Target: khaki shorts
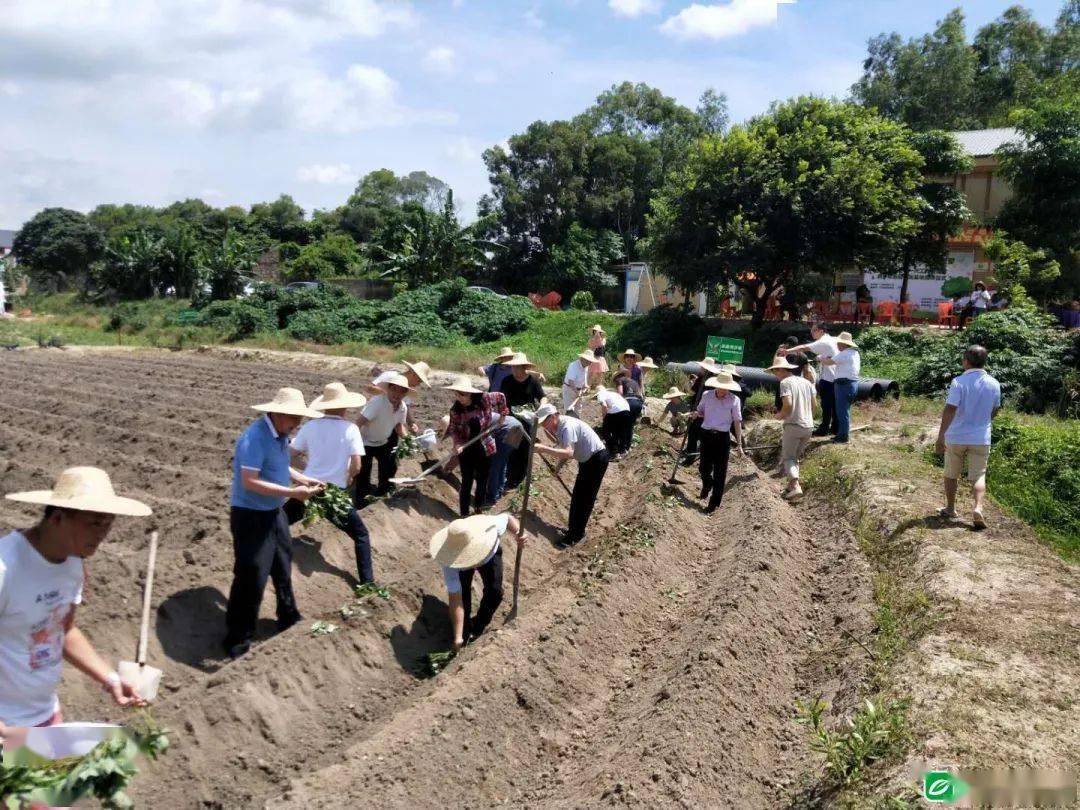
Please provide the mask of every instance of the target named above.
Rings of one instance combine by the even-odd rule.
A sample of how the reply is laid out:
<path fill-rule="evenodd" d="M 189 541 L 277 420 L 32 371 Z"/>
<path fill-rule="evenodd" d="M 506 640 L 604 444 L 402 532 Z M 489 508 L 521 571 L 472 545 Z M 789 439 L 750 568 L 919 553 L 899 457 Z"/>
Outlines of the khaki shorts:
<path fill-rule="evenodd" d="M 945 469 L 945 477 L 951 479 L 959 479 L 963 472 L 965 456 L 968 462 L 968 481 L 975 482 L 986 474 L 990 449 L 989 445 L 954 444 L 946 446 L 944 459 Z"/>

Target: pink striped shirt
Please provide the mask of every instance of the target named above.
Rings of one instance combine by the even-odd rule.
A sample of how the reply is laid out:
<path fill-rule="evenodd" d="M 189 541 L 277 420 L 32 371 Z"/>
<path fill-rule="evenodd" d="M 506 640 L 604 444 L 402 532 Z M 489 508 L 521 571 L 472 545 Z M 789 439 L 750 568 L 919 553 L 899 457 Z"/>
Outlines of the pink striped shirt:
<path fill-rule="evenodd" d="M 703 417 L 702 428 L 706 430 L 715 430 L 723 432 L 729 432 L 734 422 L 742 423 L 741 410 L 741 403 L 738 396 L 729 392 L 725 397 L 718 397 L 715 389 L 706 389 L 702 396 L 696 412 Z"/>

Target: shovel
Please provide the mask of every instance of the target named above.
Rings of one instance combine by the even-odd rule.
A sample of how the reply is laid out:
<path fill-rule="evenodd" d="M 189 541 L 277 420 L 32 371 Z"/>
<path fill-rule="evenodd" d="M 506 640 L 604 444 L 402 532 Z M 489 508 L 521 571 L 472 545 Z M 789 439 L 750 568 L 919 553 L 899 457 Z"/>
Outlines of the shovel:
<path fill-rule="evenodd" d="M 415 477 L 395 477 L 389 479 L 390 483 L 399 486 L 414 486 L 420 483 L 429 475 L 444 467 L 457 457 L 459 451 L 455 451 L 445 459 L 431 466 Z M 494 423 L 461 446 L 458 450 L 463 450 L 486 437 L 500 427 L 502 423 Z"/>
<path fill-rule="evenodd" d="M 676 483 L 676 479 L 679 463 L 682 459 L 683 455 L 688 439 L 688 431 L 683 435 L 683 439 L 679 451 L 675 456 L 675 460 L 671 474 L 668 480 L 668 485 L 673 485 Z"/>
<path fill-rule="evenodd" d="M 150 537 L 148 565 L 143 598 L 141 622 L 136 661 L 120 661 L 118 667 L 118 673 L 122 681 L 131 685 L 140 697 L 150 702 L 155 699 L 162 675 L 162 670 L 146 665 L 148 638 L 152 599 L 152 591 L 159 533 L 155 530 Z"/>
<path fill-rule="evenodd" d="M 533 463 L 535 455 L 537 422 L 533 420 L 530 426 L 530 442 L 525 481 L 525 492 L 519 517 L 519 528 L 517 538 L 515 564 L 513 580 L 513 591 L 512 608 L 506 621 L 512 621 L 517 617 L 518 611 L 521 569 L 523 557 L 523 549 L 522 539 L 525 529 L 525 517 L 527 513 L 531 489 L 533 469 Z"/>

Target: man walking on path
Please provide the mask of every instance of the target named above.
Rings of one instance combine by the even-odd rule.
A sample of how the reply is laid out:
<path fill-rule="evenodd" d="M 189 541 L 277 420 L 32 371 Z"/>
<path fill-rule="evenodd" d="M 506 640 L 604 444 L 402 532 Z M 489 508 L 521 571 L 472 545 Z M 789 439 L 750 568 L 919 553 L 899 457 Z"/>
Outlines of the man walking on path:
<path fill-rule="evenodd" d="M 362 508 L 372 493 L 371 478 L 373 464 L 378 461 L 378 485 L 373 494 L 380 497 L 389 493 L 391 488 L 390 479 L 396 475 L 397 465 L 394 450 L 396 443 L 391 438 L 405 436 L 408 414 L 406 396 L 412 390 L 406 377 L 397 373 L 387 376 L 382 384 L 385 392 L 374 397 L 366 404 L 356 422 L 363 438 L 364 452 L 359 473 L 356 477 L 354 502 Z"/>
<path fill-rule="evenodd" d="M 810 441 L 813 428 L 813 400 L 816 392 L 809 380 L 797 373 L 799 366 L 790 362 L 786 357 L 777 356 L 769 369 L 779 380 L 779 390 L 781 405 L 778 415 L 783 423 L 781 451 L 781 468 L 788 480 L 781 496 L 793 502 L 800 500 L 804 494 L 800 482 L 799 459 Z"/>
<path fill-rule="evenodd" d="M 304 423 L 291 443 L 292 453 L 306 455 L 305 476 L 325 484 L 332 484 L 347 491 L 353 479 L 361 467 L 364 454 L 363 438 L 357 425 L 345 419 L 348 409 L 364 407 L 367 399 L 361 394 L 348 391 L 342 382 L 333 382 L 324 387 L 323 394 L 311 403 L 311 409 L 323 413 L 323 418 Z M 349 535 L 354 544 L 359 584 L 374 582 L 369 533 L 359 513 L 355 499 L 346 522 L 335 527 Z M 290 525 L 302 519 L 305 512 L 305 503 L 291 498 L 284 506 Z"/>
<path fill-rule="evenodd" d="M 696 378 L 691 388 L 691 398 L 690 407 L 692 412 L 697 410 L 701 400 L 706 391 L 705 382 L 723 369 L 710 358 L 706 357 L 698 363 L 701 372 Z M 689 466 L 693 464 L 694 457 L 698 455 L 698 448 L 701 430 L 701 421 L 696 419 L 690 419 L 687 431 L 687 438 L 683 461 L 684 466 Z"/>
<path fill-rule="evenodd" d="M 299 425 L 303 417 L 320 418 L 322 414 L 307 407 L 301 392 L 294 388 L 280 388 L 272 401 L 251 407 L 263 414 L 247 428 L 237 441 L 234 454 L 230 520 L 235 556 L 233 576 L 227 607 L 225 649 L 233 659 L 245 654 L 250 648 L 267 579 L 272 578 L 277 598 L 277 622 L 279 631 L 287 629 L 301 619 L 291 586 L 292 548 L 288 522 L 282 507 L 290 497 L 302 503 L 321 490 L 321 483 L 290 467 L 289 436 Z"/>
<path fill-rule="evenodd" d="M 968 478 L 973 487 L 973 526 L 980 530 L 986 527 L 983 510 L 986 485 L 985 481 L 991 442 L 991 422 L 1001 406 L 1001 385 L 984 370 L 988 355 L 987 350 L 979 345 L 971 345 L 963 355 L 964 373 L 952 380 L 941 419 L 936 449 L 945 458 L 944 487 L 946 506 L 938 513 L 944 518 L 956 517 L 955 504 L 958 483 L 966 458 L 968 466 Z"/>
<path fill-rule="evenodd" d="M 849 442 L 850 422 L 850 409 L 856 398 L 858 380 L 861 369 L 861 358 L 858 347 L 854 342 L 850 333 L 845 331 L 835 338 L 839 350 L 832 358 L 821 358 L 822 367 L 833 369 L 835 376 L 833 384 L 835 416 L 836 415 L 834 443 L 845 443 Z"/>
<path fill-rule="evenodd" d="M 820 436 L 835 435 L 838 430 L 834 386 L 836 375 L 835 367 L 822 363 L 816 386 L 822 410 L 822 423 L 811 435 Z M 834 357 L 839 351 L 836 339 L 829 335 L 826 324 L 816 320 L 810 327 L 812 342 L 795 346 L 788 351 L 793 352 L 812 352 L 820 361 Z"/>
<path fill-rule="evenodd" d="M 63 722 L 57 692 L 65 659 L 100 684 L 118 706 L 145 705 L 130 685 L 122 683 L 118 674 L 105 662 L 75 623 L 76 606 L 83 600 L 84 560 L 91 557 L 108 535 L 116 515 L 143 517 L 151 514 L 150 508 L 136 500 L 116 496 L 109 477 L 102 469 L 75 466 L 61 473 L 52 490 L 9 493 L 8 500 L 44 506 L 44 512 L 36 526 L 0 537 L 0 737 L 5 736 L 9 727 L 48 726 Z"/>
<path fill-rule="evenodd" d="M 429 547 L 430 556 L 441 565 L 448 594 L 448 604 L 453 636 L 453 650 L 460 650 L 466 642 L 474 640 L 484 632 L 502 601 L 503 595 L 503 564 L 500 537 L 508 532 L 517 538 L 520 527 L 518 520 L 507 512 L 497 515 L 477 515 L 456 520 L 432 536 Z M 478 572 L 483 586 L 483 594 L 475 617 L 471 617 L 472 587 L 474 576 Z M 524 545 L 526 539 L 523 533 L 517 542 Z"/>
<path fill-rule="evenodd" d="M 538 409 L 535 416 L 539 425 L 555 438 L 559 447 L 553 447 L 537 442 L 535 451 L 562 461 L 573 458 L 579 463 L 578 472 L 572 492 L 569 511 L 568 528 L 558 548 L 566 548 L 579 542 L 583 537 L 609 463 L 609 453 L 601 439 L 591 427 L 579 419 L 571 416 L 560 416 L 554 405 L 546 404 Z"/>
<path fill-rule="evenodd" d="M 588 375 L 590 366 L 597 360 L 591 351 L 585 350 L 571 362 L 564 376 L 562 387 L 562 398 L 564 409 L 568 415 L 576 417 L 578 413 L 576 409 L 578 405 L 578 399 L 589 387 Z"/>
<path fill-rule="evenodd" d="M 727 372 L 720 372 L 705 382 L 705 391 L 697 407 L 695 415 L 700 422 L 701 452 L 699 469 L 702 481 L 701 499 L 710 498 L 704 512 L 711 514 L 719 507 L 724 493 L 731 446 L 731 437 L 733 433 L 739 454 L 743 456 L 741 428 L 742 424 L 741 403 L 736 395 L 740 387 Z"/>

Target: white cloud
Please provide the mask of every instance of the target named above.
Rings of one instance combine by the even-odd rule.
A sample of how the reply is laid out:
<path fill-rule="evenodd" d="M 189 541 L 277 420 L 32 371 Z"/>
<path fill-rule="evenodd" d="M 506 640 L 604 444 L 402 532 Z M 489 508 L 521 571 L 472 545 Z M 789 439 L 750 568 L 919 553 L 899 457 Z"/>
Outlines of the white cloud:
<path fill-rule="evenodd" d="M 524 21 L 527 26 L 534 29 L 542 29 L 545 25 L 544 19 L 540 15 L 539 11 L 536 7 L 532 7 L 524 12 Z"/>
<path fill-rule="evenodd" d="M 469 138 L 462 136 L 455 140 L 445 147 L 444 152 L 445 155 L 456 162 L 463 164 L 467 164 L 480 161 L 482 150 Z"/>
<path fill-rule="evenodd" d="M 336 164 L 312 164 L 300 167 L 297 171 L 297 178 L 302 182 L 323 185 L 352 185 L 358 176 L 358 172 L 345 162 Z"/>
<path fill-rule="evenodd" d="M 429 50 L 425 56 L 423 62 L 424 67 L 431 72 L 439 74 L 448 75 L 454 72 L 456 65 L 456 56 L 455 52 L 452 48 L 445 46 L 438 46 Z"/>
<path fill-rule="evenodd" d="M 647 14 L 656 14 L 660 12 L 661 6 L 661 0 L 608 0 L 608 7 L 618 15 L 632 18 Z"/>
<path fill-rule="evenodd" d="M 710 39 L 714 40 L 741 35 L 754 28 L 775 24 L 778 17 L 778 5 L 792 3 L 796 0 L 731 0 L 722 4 L 703 5 L 695 3 L 664 22 L 661 27 L 662 32 L 678 39 L 686 40 L 697 39 Z"/>

